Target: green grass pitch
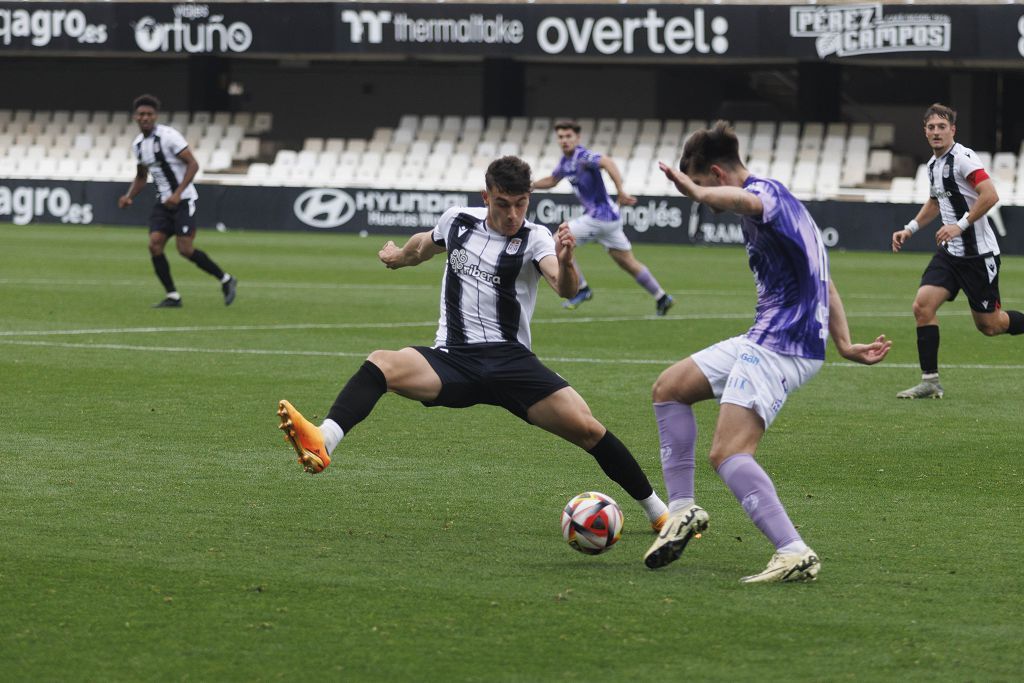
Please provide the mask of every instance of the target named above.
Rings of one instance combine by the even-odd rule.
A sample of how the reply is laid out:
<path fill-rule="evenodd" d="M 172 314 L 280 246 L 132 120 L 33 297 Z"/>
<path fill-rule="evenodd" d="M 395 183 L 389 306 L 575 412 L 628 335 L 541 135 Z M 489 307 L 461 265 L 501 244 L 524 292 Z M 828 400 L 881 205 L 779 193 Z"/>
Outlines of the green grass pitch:
<path fill-rule="evenodd" d="M 1024 341 L 1009 336 L 987 339 L 975 331 L 962 298 L 941 310 L 944 401 L 897 402 L 894 394 L 919 379 L 911 302 L 927 254 L 833 253 L 832 270 L 858 341 L 886 332 L 896 343 L 885 364 L 867 369 L 831 356 L 820 374 L 791 398 L 757 453 L 801 532 L 824 560 L 817 583 L 742 587 L 737 578 L 762 568 L 772 551 L 705 461 L 718 406 L 700 404 L 697 491 L 712 525 L 676 564 L 652 573 L 640 561 L 652 537 L 638 506 L 606 479 L 588 454 L 495 408 L 429 409 L 390 394 L 343 442 L 330 469 L 315 478 L 303 473 L 276 428 L 276 401 L 286 397 L 309 416 L 322 417 L 344 382 L 372 350 L 433 342 L 442 258 L 413 269 L 387 271 L 375 258 L 383 237 L 202 231 L 196 244 L 240 279 L 238 300 L 226 309 L 214 280 L 170 251 L 169 258 L 185 304 L 181 310 L 151 310 L 162 292 L 151 270 L 144 229 L 2 225 L 0 234 L 0 680 L 685 681 L 985 681 L 1018 679 L 1024 666 L 1021 422 Z M 626 443 L 663 491 L 649 386 L 666 365 L 749 325 L 755 290 L 742 249 L 638 245 L 636 252 L 677 299 L 669 317 L 654 318 L 654 302 L 595 246 L 578 252 L 596 297 L 572 313 L 544 286 L 532 326 L 536 353 L 580 390 L 596 415 Z M 600 490 L 620 500 L 626 527 L 618 546 L 597 558 L 575 553 L 560 539 L 559 512 L 571 495 Z M 1006 257 L 1001 278 L 1006 307 L 1024 308 L 1024 258 Z"/>

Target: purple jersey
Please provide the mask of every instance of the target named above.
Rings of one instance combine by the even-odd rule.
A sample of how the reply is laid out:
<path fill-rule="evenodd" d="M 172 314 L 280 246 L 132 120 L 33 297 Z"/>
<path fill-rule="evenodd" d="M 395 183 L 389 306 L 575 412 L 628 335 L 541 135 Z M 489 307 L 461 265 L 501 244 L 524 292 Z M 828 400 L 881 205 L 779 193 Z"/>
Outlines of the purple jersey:
<path fill-rule="evenodd" d="M 621 218 L 617 206 L 609 197 L 602 178 L 600 165 L 601 155 L 586 149 L 582 146 L 577 146 L 571 157 L 562 157 L 552 174 L 557 179 L 568 178 L 578 199 L 583 206 L 587 215 L 602 221 L 616 221 Z"/>
<path fill-rule="evenodd" d="M 758 178 L 752 175 L 744 182 L 744 189 L 758 197 L 763 205 L 763 216 L 742 216 L 742 227 L 750 266 L 755 278 L 758 298 L 754 324 L 745 335 L 751 340 L 781 354 L 823 360 L 828 332 L 829 302 L 829 270 L 827 254 L 818 227 L 804 205 L 776 180 Z"/>

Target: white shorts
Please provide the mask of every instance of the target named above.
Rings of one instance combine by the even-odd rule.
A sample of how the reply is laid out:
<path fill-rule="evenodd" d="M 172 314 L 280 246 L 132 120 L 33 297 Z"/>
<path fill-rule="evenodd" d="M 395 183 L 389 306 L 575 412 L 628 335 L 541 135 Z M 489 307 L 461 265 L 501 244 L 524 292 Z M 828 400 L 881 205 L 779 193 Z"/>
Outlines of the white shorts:
<path fill-rule="evenodd" d="M 610 221 L 597 220 L 588 215 L 584 214 L 573 219 L 568 222 L 570 230 L 580 245 L 596 241 L 608 249 L 631 251 L 631 244 L 623 231 L 623 224 L 621 219 Z"/>
<path fill-rule="evenodd" d="M 761 417 L 767 430 L 789 395 L 813 377 L 823 365 L 824 361 L 780 354 L 755 343 L 744 336 L 737 336 L 712 345 L 690 356 L 708 380 L 719 403 L 729 403 L 752 409 Z"/>

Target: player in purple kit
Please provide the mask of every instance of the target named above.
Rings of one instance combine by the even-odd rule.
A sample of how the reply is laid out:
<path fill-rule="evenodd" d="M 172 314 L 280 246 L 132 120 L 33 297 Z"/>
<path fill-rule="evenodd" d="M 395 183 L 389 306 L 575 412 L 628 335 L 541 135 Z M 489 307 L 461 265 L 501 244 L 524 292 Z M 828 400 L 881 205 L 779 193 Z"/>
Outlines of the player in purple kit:
<path fill-rule="evenodd" d="M 846 316 L 838 293 L 829 276 L 828 258 L 817 226 L 805 207 L 778 181 L 753 177 L 739 159 L 737 136 L 725 121 L 719 121 L 710 129 L 698 131 L 686 141 L 678 172 L 661 162 L 658 166 L 682 193 L 716 211 L 730 211 L 740 215 L 748 257 L 758 294 L 754 323 L 747 332 L 704 349 L 662 371 L 653 388 L 653 402 L 658 425 L 663 471 L 670 500 L 670 518 L 645 556 L 646 566 L 659 569 L 679 558 L 689 540 L 708 527 L 708 513 L 694 503 L 696 425 L 691 405 L 715 397 L 722 404 L 708 460 L 760 530 L 777 549 L 764 571 L 740 579 L 744 583 L 813 580 L 821 567 L 818 556 L 803 541 L 784 509 L 769 477 L 753 457 L 759 442 L 791 392 L 812 378 L 824 364 L 826 339 L 830 334 L 839 353 L 846 359 L 865 364 L 881 362 L 892 344 L 882 334 L 869 344 L 851 344 Z"/>
<path fill-rule="evenodd" d="M 579 244 L 596 241 L 602 244 L 616 263 L 627 272 L 656 299 L 656 314 L 663 317 L 674 303 L 673 298 L 664 291 L 646 266 L 635 258 L 629 240 L 624 234 L 622 220 L 618 205 L 634 205 L 637 200 L 624 190 L 621 175 L 617 166 L 610 157 L 588 150 L 580 144 L 580 125 L 572 120 L 559 120 L 554 125 L 558 143 L 563 153 L 563 157 L 551 175 L 533 182 L 533 189 L 549 189 L 555 186 L 564 178 L 568 178 L 576 195 L 585 209 L 582 215 L 563 224 L 568 226 Z M 574 262 L 580 285 L 578 293 L 562 305 L 571 310 L 593 297 L 593 293 L 575 260 Z M 602 169 L 608 173 L 616 188 L 618 206 L 609 198 L 601 173 Z"/>

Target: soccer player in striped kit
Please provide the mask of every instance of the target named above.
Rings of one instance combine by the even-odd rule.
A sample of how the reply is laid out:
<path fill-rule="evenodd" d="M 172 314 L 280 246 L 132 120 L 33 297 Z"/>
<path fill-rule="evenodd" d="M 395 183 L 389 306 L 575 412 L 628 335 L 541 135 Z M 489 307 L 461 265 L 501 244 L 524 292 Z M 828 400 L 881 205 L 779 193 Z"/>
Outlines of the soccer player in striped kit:
<path fill-rule="evenodd" d="M 922 378 L 920 383 L 897 394 L 897 398 L 943 398 L 944 390 L 939 381 L 938 363 L 939 335 L 937 311 L 942 304 L 955 299 L 960 290 L 964 290 L 976 328 L 986 336 L 1024 334 L 1024 314 L 1016 310 L 1004 311 L 1001 306 L 999 287 L 1000 249 L 987 215 L 999 200 L 996 189 L 974 151 L 955 141 L 957 114 L 949 107 L 936 102 L 926 110 L 924 117 L 924 133 L 934 155 L 928 165 L 930 196 L 914 218 L 892 236 L 892 250 L 898 253 L 906 241 L 922 226 L 940 216 L 942 224 L 934 236 L 938 249 L 923 273 L 913 305 Z"/>
<path fill-rule="evenodd" d="M 674 303 L 673 297 L 665 292 L 648 268 L 634 256 L 630 242 L 624 233 L 619 205 L 634 205 L 637 200 L 624 190 L 620 170 L 610 157 L 587 149 L 580 144 L 580 126 L 575 120 L 560 120 L 555 123 L 554 128 L 563 157 L 550 176 L 538 180 L 533 183 L 533 189 L 551 189 L 563 179 L 568 179 L 585 210 L 583 214 L 565 223 L 581 245 L 595 240 L 605 247 L 610 257 L 656 300 L 656 315 L 664 316 Z M 562 306 L 571 310 L 593 297 L 593 293 L 577 264 L 573 262 L 580 282 L 579 291 L 565 301 Z M 602 176 L 602 169 L 608 174 L 617 189 L 617 203 L 609 199 Z"/>
<path fill-rule="evenodd" d="M 683 194 L 717 211 L 729 211 L 739 215 L 758 297 L 753 325 L 746 333 L 712 345 L 669 367 L 656 380 L 652 393 L 659 434 L 663 472 L 670 501 L 670 517 L 644 558 L 647 567 L 660 568 L 678 559 L 689 541 L 708 525 L 708 513 L 695 503 L 694 473 L 697 430 L 692 404 L 717 397 L 721 405 L 709 457 L 711 464 L 759 530 L 774 544 L 775 553 L 763 571 L 741 578 L 744 583 L 814 580 L 821 566 L 818 556 L 803 540 L 782 505 L 772 481 L 754 458 L 759 442 L 790 394 L 811 379 L 824 364 L 826 340 L 831 335 L 840 356 L 866 365 L 883 361 L 891 345 L 882 334 L 869 344 L 852 344 L 842 302 L 829 274 L 828 258 L 819 230 L 806 208 L 779 181 L 754 177 L 740 161 L 736 133 L 722 120 L 710 128 L 692 134 L 685 144 L 678 171 L 660 162 L 659 167 Z"/>
<path fill-rule="evenodd" d="M 179 254 L 219 280 L 225 305 L 230 305 L 236 297 L 237 279 L 222 270 L 204 251 L 193 246 L 197 223 L 196 217 L 198 194 L 192 182 L 199 169 L 199 165 L 181 133 L 172 127 L 156 123 L 161 102 L 152 95 L 141 95 L 133 101 L 133 116 L 141 131 L 132 144 L 132 150 L 137 162 L 137 173 L 126 193 L 118 199 L 118 206 L 122 209 L 132 204 L 135 196 L 142 192 L 151 173 L 157 192 L 157 200 L 149 217 L 149 248 L 155 273 L 165 290 L 165 296 L 154 308 L 181 308 L 182 299 L 174 283 L 164 251 L 167 240 L 174 235 Z"/>
<path fill-rule="evenodd" d="M 485 175 L 484 208 L 453 207 L 444 213 L 433 230 L 415 234 L 401 248 L 389 240 L 379 252 L 379 259 L 390 269 L 414 266 L 447 251 L 447 261 L 441 287 L 439 323 L 433 345 L 374 351 L 345 385 L 321 425 L 309 423 L 288 401 L 279 401 L 280 426 L 306 472 L 319 473 L 331 463 L 331 457 L 342 438 L 369 415 L 379 399 L 388 391 L 433 406 L 460 408 L 486 403 L 502 407 L 525 421 L 565 439 L 592 454 L 603 471 L 641 505 L 655 530 L 660 530 L 668 511 L 629 450 L 593 416 L 586 402 L 564 379 L 541 363 L 531 350 L 530 319 L 535 306 L 538 283 L 544 279 L 563 298 L 576 292 L 578 281 L 572 264 L 576 240 L 567 227 L 560 228 L 554 240 L 548 228 L 525 220 L 530 198 L 530 166 L 516 157 L 506 156 L 491 163 Z"/>

